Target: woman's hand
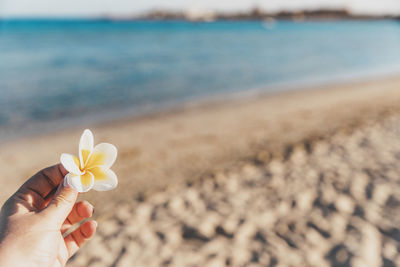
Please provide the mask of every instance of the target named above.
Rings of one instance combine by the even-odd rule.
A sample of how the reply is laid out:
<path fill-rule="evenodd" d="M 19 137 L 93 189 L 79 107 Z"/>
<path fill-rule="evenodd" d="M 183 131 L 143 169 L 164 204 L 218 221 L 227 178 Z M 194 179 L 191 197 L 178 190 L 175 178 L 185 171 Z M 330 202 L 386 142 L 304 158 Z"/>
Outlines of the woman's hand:
<path fill-rule="evenodd" d="M 65 237 L 62 236 L 72 225 L 92 216 L 94 207 L 86 201 L 76 203 L 78 193 L 72 188 L 64 187 L 62 181 L 67 171 L 59 164 L 40 171 L 26 182 L 2 207 L 0 215 L 0 266 L 27 267 L 32 266 L 43 267 L 64 266 L 70 257 L 95 234 L 97 223 L 93 221 L 87 221 L 72 233 Z"/>

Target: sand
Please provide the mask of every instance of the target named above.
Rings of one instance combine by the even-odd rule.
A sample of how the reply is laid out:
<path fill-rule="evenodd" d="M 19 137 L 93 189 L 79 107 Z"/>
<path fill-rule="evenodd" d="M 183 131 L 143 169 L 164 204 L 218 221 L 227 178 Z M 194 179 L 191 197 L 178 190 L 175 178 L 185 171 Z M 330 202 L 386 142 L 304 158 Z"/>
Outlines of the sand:
<path fill-rule="evenodd" d="M 228 170 L 214 173 L 195 182 L 158 192 L 141 201 L 132 201 L 121 204 L 112 217 L 102 222 L 98 234 L 71 263 L 71 266 L 366 266 L 398 266 L 400 262 L 398 250 L 400 243 L 400 188 L 399 179 L 400 167 L 398 163 L 400 155 L 400 118 L 396 116 L 371 126 L 362 127 L 348 135 L 339 132 L 326 141 L 318 141 L 309 146 L 298 144 L 283 158 L 271 159 L 267 164 L 256 161 L 245 161 Z"/>
<path fill-rule="evenodd" d="M 119 150 L 119 158 L 114 168 L 120 180 L 120 185 L 117 190 L 101 194 L 93 192 L 83 195 L 96 205 L 96 217 L 99 222 L 99 234 L 71 261 L 70 266 L 264 266 L 272 265 L 289 266 L 323 266 L 330 263 L 342 265 L 346 263 L 356 266 L 375 266 L 398 261 L 399 231 L 396 210 L 400 199 L 396 191 L 398 183 L 396 162 L 400 154 L 399 130 L 400 115 L 400 79 L 395 76 L 380 79 L 327 86 L 308 90 L 269 95 L 261 95 L 184 107 L 166 113 L 135 119 L 126 119 L 102 125 L 89 125 L 95 133 L 96 142 L 104 141 L 116 144 Z M 1 144 L 0 156 L 1 202 L 23 182 L 37 170 L 57 162 L 61 152 L 77 153 L 77 144 L 82 128 Z"/>

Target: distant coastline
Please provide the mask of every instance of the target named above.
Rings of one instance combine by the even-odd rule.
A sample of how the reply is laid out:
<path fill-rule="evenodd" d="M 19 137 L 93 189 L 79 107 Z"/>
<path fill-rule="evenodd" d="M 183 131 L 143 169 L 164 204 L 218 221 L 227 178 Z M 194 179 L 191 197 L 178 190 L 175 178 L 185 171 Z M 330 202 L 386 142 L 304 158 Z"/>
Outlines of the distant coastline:
<path fill-rule="evenodd" d="M 241 12 L 221 12 L 205 9 L 172 10 L 160 9 L 154 9 L 142 14 L 122 15 L 106 15 L 91 17 L 0 17 L 0 22 L 19 21 L 100 21 L 108 22 L 119 21 L 173 21 L 203 22 L 224 21 L 262 21 L 268 23 L 273 23 L 276 21 L 292 21 L 296 22 L 309 21 L 358 21 L 391 20 L 400 21 L 400 15 L 394 15 L 384 14 L 380 15 L 358 14 L 352 12 L 346 9 L 324 9 L 288 11 L 270 12 L 264 10 L 256 7 L 250 10 Z"/>
<path fill-rule="evenodd" d="M 344 20 L 400 20 L 400 16 L 386 15 L 371 15 L 355 14 L 346 9 L 327 9 L 309 10 L 287 11 L 283 11 L 275 13 L 265 11 L 256 7 L 251 10 L 243 12 L 229 13 L 221 13 L 210 10 L 195 9 L 191 9 L 183 11 L 152 10 L 142 15 L 129 17 L 109 17 L 106 19 L 117 20 L 177 20 L 210 22 L 211 21 L 244 21 L 248 20 L 272 22 L 276 20 L 297 21 L 321 21 Z"/>

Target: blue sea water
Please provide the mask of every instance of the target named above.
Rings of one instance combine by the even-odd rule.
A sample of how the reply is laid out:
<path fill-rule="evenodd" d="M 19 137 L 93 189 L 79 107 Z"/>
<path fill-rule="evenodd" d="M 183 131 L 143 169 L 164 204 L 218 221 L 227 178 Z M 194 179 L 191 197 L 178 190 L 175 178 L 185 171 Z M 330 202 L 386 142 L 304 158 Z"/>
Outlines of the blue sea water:
<path fill-rule="evenodd" d="M 190 101 L 257 89 L 266 92 L 282 89 L 290 85 L 292 89 L 303 84 L 338 81 L 347 79 L 400 72 L 400 23 L 395 21 L 353 21 L 307 22 L 298 23 L 285 21 L 273 23 L 255 22 L 227 22 L 195 23 L 179 21 L 169 22 L 155 22 L 143 21 L 121 22 L 81 20 L 1 20 L 0 25 L 0 139 L 57 128 L 116 118 L 169 107 Z"/>

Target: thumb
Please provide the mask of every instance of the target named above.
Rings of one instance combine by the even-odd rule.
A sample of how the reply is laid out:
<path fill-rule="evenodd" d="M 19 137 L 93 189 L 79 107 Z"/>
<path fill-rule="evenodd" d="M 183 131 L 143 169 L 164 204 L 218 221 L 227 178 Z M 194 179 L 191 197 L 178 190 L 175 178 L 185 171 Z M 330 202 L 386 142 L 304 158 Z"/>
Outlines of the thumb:
<path fill-rule="evenodd" d="M 64 182 L 61 182 L 53 198 L 45 210 L 43 210 L 44 215 L 50 217 L 49 219 L 53 222 L 61 226 L 71 211 L 76 201 L 78 196 L 78 192 L 74 189 L 69 187 L 64 186 Z"/>

